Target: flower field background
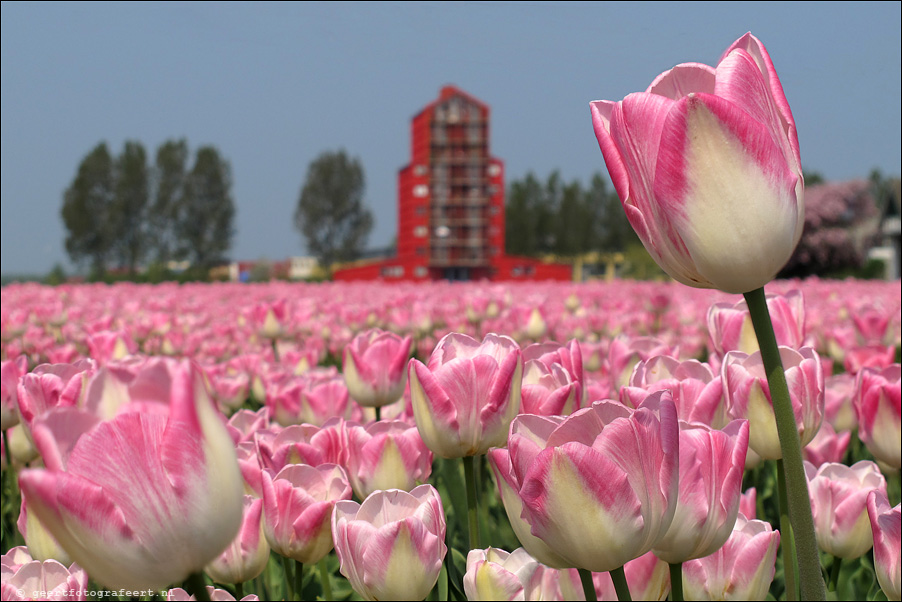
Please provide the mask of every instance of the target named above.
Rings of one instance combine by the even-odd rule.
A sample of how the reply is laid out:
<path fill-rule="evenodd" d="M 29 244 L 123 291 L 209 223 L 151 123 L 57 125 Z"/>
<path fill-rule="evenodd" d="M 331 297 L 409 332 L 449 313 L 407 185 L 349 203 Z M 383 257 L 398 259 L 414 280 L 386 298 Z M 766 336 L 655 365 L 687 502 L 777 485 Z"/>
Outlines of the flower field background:
<path fill-rule="evenodd" d="M 144 590 L 146 600 L 204 570 L 206 583 L 239 598 L 251 594 L 263 599 L 382 599 L 399 595 L 437 599 L 484 599 L 488 581 L 501 599 L 574 599 L 584 595 L 577 574 L 539 566 L 520 546 L 537 556 L 513 519 L 505 488 L 523 485 L 503 475 L 520 451 L 505 451 L 510 420 L 521 439 L 528 422 L 522 415 L 567 416 L 606 399 L 634 413 L 672 395 L 676 416 L 751 442 L 745 464 L 736 471 L 742 490 L 722 503 L 742 512 L 729 543 L 714 549 L 720 564 L 734 562 L 755 577 L 720 577 L 704 556 L 682 563 L 686 596 L 784 599 L 785 578 L 775 541 L 763 547 L 773 553 L 750 570 L 743 542 L 779 530 L 774 467 L 767 459 L 766 430 L 739 396 L 741 376 L 756 348 L 739 296 L 669 283 L 619 281 L 610 283 L 269 284 L 8 286 L 2 290 L 3 530 L 3 599 L 13 599 L 25 586 L 46 590 Z M 824 571 L 837 599 L 883 599 L 867 512 L 854 518 L 859 544 L 828 542 L 845 510 L 815 505 L 817 499 L 834 499 L 851 486 L 825 485 L 829 493 L 817 494 L 818 481 L 842 470 L 827 463 L 855 466 L 867 506 L 869 490 L 883 487 L 896 520 L 894 548 L 895 600 L 899 594 L 900 411 L 899 406 L 900 292 L 898 281 L 775 281 L 766 286 L 778 341 L 796 354 L 816 408 L 798 410 Z M 506 424 L 494 424 L 484 408 L 424 416 L 438 389 L 451 390 L 441 366 L 468 355 L 495 354 L 491 374 L 509 374 L 504 394 L 492 383 L 472 389 L 502 405 L 517 397 Z M 667 564 L 645 551 L 624 570 L 634 599 L 665 599 L 671 593 Z M 383 541 L 382 527 L 395 521 L 422 535 L 406 552 L 396 538 L 380 545 L 393 553 L 354 558 L 367 541 Z M 455 458 L 471 454 L 478 501 L 476 543 L 469 515 L 465 470 Z M 880 378 L 889 383 L 889 405 L 867 410 L 867 386 Z M 616 599 L 607 572 L 593 576 L 599 599 Z M 361 535 L 354 530 L 365 514 L 377 522 Z M 587 541 L 588 550 L 605 549 L 610 542 Z M 866 471 L 860 461 L 879 462 L 880 470 Z M 749 427 L 728 426 L 732 419 L 749 419 Z M 454 427 L 453 446 L 443 437 Z"/>

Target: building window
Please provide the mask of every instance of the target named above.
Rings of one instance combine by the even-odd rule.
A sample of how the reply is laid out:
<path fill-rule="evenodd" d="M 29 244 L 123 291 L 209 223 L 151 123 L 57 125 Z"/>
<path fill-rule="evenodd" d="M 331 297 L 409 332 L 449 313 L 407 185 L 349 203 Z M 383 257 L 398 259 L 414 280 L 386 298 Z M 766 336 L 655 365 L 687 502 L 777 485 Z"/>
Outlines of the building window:
<path fill-rule="evenodd" d="M 426 207 L 422 205 L 419 205 L 415 207 L 415 215 L 420 216 L 424 215 L 428 212 Z"/>
<path fill-rule="evenodd" d="M 501 169 L 499 165 L 495 164 L 491 164 L 488 169 L 488 172 L 490 176 L 496 176 L 500 175 L 501 171 Z"/>
<path fill-rule="evenodd" d="M 417 266 L 414 271 L 414 275 L 419 278 L 423 278 L 427 276 L 428 274 L 428 270 L 426 267 L 422 266 Z"/>
<path fill-rule="evenodd" d="M 419 164 L 414 167 L 414 174 L 417 176 L 422 176 L 428 173 L 428 167 L 425 165 Z"/>
<path fill-rule="evenodd" d="M 419 197 L 421 198 L 427 196 L 429 191 L 428 186 L 423 184 L 419 184 L 421 185 L 416 185 L 413 189 L 413 193 L 415 197 Z"/>
<path fill-rule="evenodd" d="M 423 237 L 427 236 L 428 232 L 428 227 L 421 225 L 414 228 L 413 233 L 414 237 Z"/>

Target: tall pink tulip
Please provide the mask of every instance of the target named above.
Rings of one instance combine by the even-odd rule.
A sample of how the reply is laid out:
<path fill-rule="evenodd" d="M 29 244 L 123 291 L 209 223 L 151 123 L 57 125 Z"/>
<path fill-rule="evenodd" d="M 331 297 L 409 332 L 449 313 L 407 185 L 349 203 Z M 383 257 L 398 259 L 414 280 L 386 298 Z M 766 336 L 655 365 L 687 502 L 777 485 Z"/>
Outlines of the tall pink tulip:
<path fill-rule="evenodd" d="M 866 505 L 869 493 L 874 490 L 886 493 L 886 482 L 876 464 L 869 461 L 860 461 L 850 467 L 842 464 L 829 463 L 816 467 L 810 463 L 805 464 L 818 544 L 821 550 L 839 558 L 854 559 L 863 555 L 872 547 L 873 541 Z"/>
<path fill-rule="evenodd" d="M 712 555 L 683 563 L 683 587 L 686 600 L 765 600 L 775 574 L 775 563 L 781 535 L 778 531 L 774 531 L 769 523 L 758 520 L 748 520 L 740 514 L 728 541 Z"/>
<path fill-rule="evenodd" d="M 742 479 L 748 444 L 749 430 L 748 421 L 735 420 L 720 431 L 700 424 L 680 423 L 679 497 L 673 522 L 662 539 L 655 544 L 654 551 L 657 556 L 668 563 L 674 564 L 710 555 L 722 546 L 731 534 L 739 509 Z"/>
<path fill-rule="evenodd" d="M 853 403 L 857 414 L 859 426 L 859 436 L 874 456 L 879 460 L 896 469 L 902 467 L 902 396 L 902 380 L 902 370 L 899 363 L 879 371 L 872 369 L 864 369 L 859 374 L 856 385 L 856 391 Z"/>
<path fill-rule="evenodd" d="M 899 601 L 902 596 L 902 517 L 902 505 L 898 504 L 891 508 L 885 495 L 878 491 L 874 491 L 869 494 L 867 501 L 867 510 L 871 525 L 874 541 L 874 563 L 878 581 L 885 594 L 889 600 Z"/>
<path fill-rule="evenodd" d="M 233 443 L 206 390 L 203 375 L 197 367 L 187 361 L 157 360 L 151 366 L 155 387 L 144 391 L 161 395 L 160 411 L 129 411 L 105 422 L 72 408 L 56 409 L 34 423 L 33 432 L 47 469 L 23 471 L 19 482 L 32 510 L 69 555 L 98 582 L 112 589 L 158 589 L 202 570 L 234 537 L 241 523 L 242 483 Z"/>
<path fill-rule="evenodd" d="M 715 69 L 699 63 L 684 63 L 658 76 L 644 93 L 629 94 L 622 102 L 596 101 L 591 103 L 593 126 L 607 166 L 630 223 L 653 258 L 671 276 L 685 285 L 742 293 L 756 290 L 774 278 L 790 257 L 801 236 L 804 223 L 803 180 L 795 122 L 772 61 L 763 44 L 749 33 L 728 48 Z"/>
<path fill-rule="evenodd" d="M 262 523 L 263 500 L 245 494 L 241 528 L 235 538 L 222 553 L 205 567 L 205 571 L 215 582 L 232 584 L 245 582 L 255 578 L 263 572 L 270 557 L 270 548 L 265 538 Z"/>
<path fill-rule="evenodd" d="M 383 420 L 365 427 L 350 423 L 347 428 L 348 448 L 347 468 L 350 482 L 354 491 L 361 500 L 377 490 L 398 489 L 410 491 L 420 483 L 426 482 L 432 470 L 433 455 L 423 442 L 416 428 L 401 421 L 387 421 Z"/>
<path fill-rule="evenodd" d="M 364 407 L 381 407 L 398 401 L 404 392 L 407 376 L 406 369 L 413 339 L 409 336 L 403 338 L 393 333 L 376 329 L 372 329 L 356 336 L 345 348 L 343 359 L 343 373 L 351 397 Z"/>
<path fill-rule="evenodd" d="M 340 562 L 340 570 L 348 579 L 355 591 L 367 600 L 423 600 L 437 581 L 447 549 L 445 544 L 446 524 L 440 494 L 429 484 L 416 487 L 409 493 L 398 490 L 376 491 L 359 504 L 351 501 L 339 501 L 331 518 L 335 550 Z"/>
<path fill-rule="evenodd" d="M 652 393 L 636 410 L 611 401 L 597 402 L 561 421 L 532 415 L 521 415 L 512 422 L 509 443 L 510 464 L 517 492 L 523 504 L 522 516 L 531 526 L 532 534 L 542 540 L 563 562 L 554 568 L 574 567 L 594 571 L 612 571 L 653 548 L 671 525 L 676 508 L 678 492 L 679 430 L 674 406 L 669 392 Z"/>
<path fill-rule="evenodd" d="M 484 454 L 491 447 L 505 445 L 509 425 L 520 409 L 522 372 L 523 368 L 519 345 L 509 337 L 489 333 L 481 343 L 466 335 L 451 333 L 441 339 L 426 365 L 414 359 L 409 364 L 410 391 L 416 423 L 424 442 L 437 456 L 453 458 Z"/>
<path fill-rule="evenodd" d="M 264 508 L 264 531 L 266 539 L 274 551 L 283 556 L 306 564 L 319 562 L 332 548 L 331 521 L 333 509 L 337 501 L 351 498 L 351 489 L 344 472 L 339 466 L 332 464 L 323 464 L 317 467 L 297 464 L 285 466 L 277 475 L 267 468 L 262 471 L 262 484 Z"/>
<path fill-rule="evenodd" d="M 779 459 L 782 455 L 768 382 L 760 351 L 749 356 L 740 352 L 729 352 L 724 359 L 722 370 L 723 385 L 729 411 L 734 418 L 748 418 L 750 425 L 749 446 L 765 459 Z M 789 388 L 790 398 L 802 447 L 811 441 L 820 427 L 824 410 L 824 379 L 820 359 L 814 350 L 806 348 L 796 351 L 786 347 L 780 347 L 780 354 Z"/>

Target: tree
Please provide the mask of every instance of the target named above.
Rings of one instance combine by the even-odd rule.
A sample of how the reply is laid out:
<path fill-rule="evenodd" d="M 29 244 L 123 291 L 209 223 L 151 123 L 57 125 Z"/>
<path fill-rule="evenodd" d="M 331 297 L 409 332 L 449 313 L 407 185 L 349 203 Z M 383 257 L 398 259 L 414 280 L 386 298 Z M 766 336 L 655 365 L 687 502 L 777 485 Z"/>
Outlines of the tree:
<path fill-rule="evenodd" d="M 64 193 L 61 215 L 67 231 L 65 245 L 67 252 L 74 263 L 82 266 L 87 262 L 95 275 L 102 274 L 106 269 L 112 251 L 116 233 L 112 227 L 111 218 L 115 196 L 114 163 L 105 142 L 101 142 L 80 163 L 74 180 Z"/>
<path fill-rule="evenodd" d="M 168 140 L 157 149 L 154 174 L 155 194 L 149 221 L 149 228 L 155 249 L 155 259 L 163 264 L 173 258 L 177 244 L 175 224 L 179 222 L 179 213 L 181 209 L 187 175 L 187 164 L 189 153 L 186 140 L 182 139 L 177 141 Z"/>
<path fill-rule="evenodd" d="M 540 213 L 539 209 L 543 203 L 544 192 L 541 183 L 533 172 L 528 172 L 524 180 L 516 180 L 511 183 L 506 201 L 505 222 L 505 230 L 506 252 L 510 254 L 531 256 L 538 254 L 540 245 Z"/>
<path fill-rule="evenodd" d="M 195 268 L 207 268 L 224 259 L 225 253 L 229 250 L 234 232 L 233 225 L 235 210 L 231 192 L 231 170 L 229 164 L 221 158 L 216 148 L 211 146 L 198 148 L 191 172 L 187 175 L 181 199 L 176 206 L 174 228 L 177 239 L 177 257 L 189 260 Z"/>
<path fill-rule="evenodd" d="M 150 185 L 146 153 L 142 143 L 134 141 L 126 141 L 122 152 L 117 159 L 115 165 L 115 192 L 111 209 L 109 226 L 115 234 L 113 245 L 114 256 L 119 266 L 128 268 L 129 273 L 134 274 L 139 263 L 146 255 L 149 242 L 147 226 L 147 212 Z"/>
<path fill-rule="evenodd" d="M 325 268 L 337 261 L 348 261 L 357 258 L 364 248 L 373 224 L 373 216 L 363 203 L 365 184 L 364 171 L 358 159 L 348 157 L 343 150 L 336 152 L 324 152 L 310 164 L 299 198 L 294 217 L 296 227 L 306 239 L 308 248 Z"/>

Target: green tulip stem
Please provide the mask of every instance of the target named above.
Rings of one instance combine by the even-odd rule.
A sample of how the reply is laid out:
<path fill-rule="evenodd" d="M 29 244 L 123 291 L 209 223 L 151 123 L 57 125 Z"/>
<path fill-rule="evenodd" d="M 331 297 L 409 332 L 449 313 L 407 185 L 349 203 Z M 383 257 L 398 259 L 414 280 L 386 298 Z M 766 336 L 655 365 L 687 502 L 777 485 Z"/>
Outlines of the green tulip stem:
<path fill-rule="evenodd" d="M 271 338 L 273 339 L 270 339 L 271 344 L 274 355 L 274 360 L 277 365 L 280 361 L 280 358 L 276 338 Z"/>
<path fill-rule="evenodd" d="M 479 541 L 479 531 L 477 505 L 477 497 L 475 467 L 474 456 L 466 456 L 462 458 L 464 467 L 467 497 L 469 536 L 469 545 L 471 550 L 477 549 L 481 549 Z"/>
<path fill-rule="evenodd" d="M 631 602 L 631 595 L 625 575 L 624 566 L 619 567 L 619 568 L 609 571 L 619 602 Z"/>
<path fill-rule="evenodd" d="M 821 572 L 810 501 L 808 491 L 808 483 L 803 464 L 800 441 L 783 368 L 767 305 L 763 287 L 744 294 L 758 341 L 772 399 L 783 461 L 785 466 L 789 516 L 798 556 L 798 565 L 801 587 L 801 598 L 805 600 L 826 600 L 826 593 L 823 576 Z M 787 534 L 781 532 L 781 538 Z"/>
<path fill-rule="evenodd" d="M 375 409 L 375 422 L 379 422 L 381 419 L 381 406 L 377 406 L 373 409 Z"/>
<path fill-rule="evenodd" d="M 592 575 L 592 572 L 586 569 L 579 568 L 577 569 L 583 589 L 586 602 L 597 602 L 597 596 Z"/>
<path fill-rule="evenodd" d="M 303 572 L 304 566 L 302 562 L 296 561 L 294 563 L 294 590 L 297 600 L 303 600 L 302 588 L 303 578 Z"/>
<path fill-rule="evenodd" d="M 244 597 L 244 590 L 243 583 L 239 582 L 240 583 L 235 583 L 236 597 L 235 595 L 237 601 Z"/>
<path fill-rule="evenodd" d="M 333 601 L 333 596 L 330 576 L 326 561 L 326 557 L 325 557 L 319 561 L 318 565 L 322 587 L 323 593 L 323 599 L 328 602 Z"/>
<path fill-rule="evenodd" d="M 292 560 L 283 556 L 281 558 L 284 571 L 284 582 L 285 596 L 286 600 L 292 601 L 296 599 L 294 588 L 294 569 Z"/>
<path fill-rule="evenodd" d="M 210 601 L 209 593 L 207 589 L 205 580 L 202 572 L 196 572 L 188 576 L 184 583 L 185 590 L 198 601 Z"/>
<path fill-rule="evenodd" d="M 842 562 L 842 558 L 834 556 L 831 568 L 829 580 L 829 590 L 833 592 L 837 589 L 841 566 Z"/>
<path fill-rule="evenodd" d="M 682 562 L 678 562 L 674 563 L 669 563 L 669 568 L 671 583 L 671 599 L 675 602 L 683 602 L 684 599 L 682 577 Z"/>
<path fill-rule="evenodd" d="M 788 511 L 789 505 L 785 471 L 783 459 L 776 459 L 780 530 L 781 534 L 780 544 L 782 548 L 784 571 L 785 588 L 786 592 L 785 597 L 787 601 L 794 601 L 799 600 L 796 574 L 797 556 L 795 548 L 794 539 L 791 535 L 793 531 Z"/>

